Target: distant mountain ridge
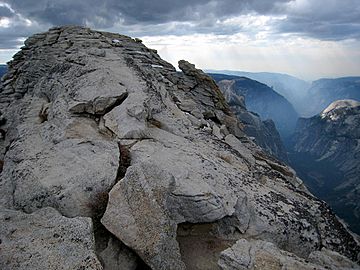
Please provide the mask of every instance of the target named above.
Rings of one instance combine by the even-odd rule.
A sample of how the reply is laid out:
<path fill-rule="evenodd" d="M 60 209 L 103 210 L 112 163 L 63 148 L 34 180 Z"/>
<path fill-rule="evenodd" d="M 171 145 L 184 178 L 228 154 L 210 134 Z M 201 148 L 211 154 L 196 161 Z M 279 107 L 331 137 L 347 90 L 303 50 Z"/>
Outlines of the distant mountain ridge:
<path fill-rule="evenodd" d="M 257 113 L 263 121 L 269 119 L 273 120 L 280 135 L 284 138 L 291 135 L 295 127 L 298 116 L 297 113 L 289 101 L 268 86 L 257 81 L 244 77 L 240 77 L 235 75 L 215 74 L 208 74 L 221 86 L 221 81 L 230 80 L 234 82 L 232 85 L 232 91 L 238 95 L 244 96 L 247 109 Z"/>
<path fill-rule="evenodd" d="M 336 100 L 349 99 L 360 100 L 360 76 L 354 76 L 335 78 L 322 78 L 312 82 L 308 82 L 287 74 L 266 72 L 250 72 L 226 70 L 208 70 L 207 73 L 213 73 L 240 76 L 244 76 L 251 79 L 256 80 L 269 86 L 275 91 L 285 97 L 294 107 L 300 116 L 305 117 L 310 117 L 318 114 L 330 104 Z"/>
<path fill-rule="evenodd" d="M 311 83 L 306 81 L 287 74 L 267 72 L 248 72 L 242 71 L 220 70 L 209 70 L 208 73 L 217 73 L 231 75 L 242 76 L 258 81 L 267 85 L 284 97 L 293 105 L 297 112 L 301 114 L 301 111 L 303 110 L 302 103 L 298 101 L 300 101 L 306 96 L 308 88 L 310 87 Z"/>
<path fill-rule="evenodd" d="M 255 140 L 256 143 L 260 146 L 267 152 L 272 155 L 287 163 L 288 163 L 288 157 L 284 146 L 281 140 L 280 134 L 277 130 L 273 121 L 269 119 L 269 120 L 262 121 L 259 115 L 247 110 L 244 96 L 238 95 L 233 89 L 234 80 L 223 80 L 217 83 L 231 109 L 244 126 L 244 130 L 247 135 Z"/>

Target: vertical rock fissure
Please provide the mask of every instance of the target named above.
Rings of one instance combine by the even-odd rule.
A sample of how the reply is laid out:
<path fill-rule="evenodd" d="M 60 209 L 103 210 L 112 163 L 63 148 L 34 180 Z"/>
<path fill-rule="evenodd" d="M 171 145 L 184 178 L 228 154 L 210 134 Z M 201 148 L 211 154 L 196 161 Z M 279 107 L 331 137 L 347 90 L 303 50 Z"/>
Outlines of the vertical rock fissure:
<path fill-rule="evenodd" d="M 101 219 L 105 213 L 109 198 L 109 193 L 112 188 L 112 186 L 109 190 L 105 190 L 97 194 L 94 198 L 90 207 L 92 211 L 93 228 L 95 241 L 95 250 L 101 264 L 105 267 L 107 258 L 103 258 L 105 256 L 100 254 L 108 248 L 108 244 L 111 239 L 117 239 L 111 232 L 107 230 L 105 226 L 101 223 Z M 119 143 L 118 142 L 119 152 L 119 163 L 115 180 L 114 185 L 125 175 L 129 162 L 130 158 L 128 149 Z M 117 245 L 119 249 L 121 247 L 119 246 L 124 244 L 121 242 Z M 123 158 L 126 156 L 128 158 Z"/>
<path fill-rule="evenodd" d="M 119 142 L 118 141 L 119 155 L 119 165 L 116 178 L 116 182 L 118 182 L 120 180 L 125 176 L 127 169 L 131 164 L 131 158 L 129 148 L 133 145 L 124 145 Z"/>
<path fill-rule="evenodd" d="M 99 260 L 105 269 L 112 269 L 119 266 L 121 263 L 121 267 L 129 267 L 129 269 L 140 270 L 149 270 L 151 269 L 134 250 L 127 246 L 119 239 L 114 235 L 101 223 L 101 219 L 105 213 L 109 197 L 110 190 L 99 193 L 99 196 L 95 198 L 95 212 L 93 218 L 96 253 Z M 117 172 L 115 184 L 124 177 L 128 168 L 131 164 L 130 148 L 138 142 L 136 140 L 134 143 L 127 145 L 122 144 L 118 141 L 119 155 L 119 164 Z"/>

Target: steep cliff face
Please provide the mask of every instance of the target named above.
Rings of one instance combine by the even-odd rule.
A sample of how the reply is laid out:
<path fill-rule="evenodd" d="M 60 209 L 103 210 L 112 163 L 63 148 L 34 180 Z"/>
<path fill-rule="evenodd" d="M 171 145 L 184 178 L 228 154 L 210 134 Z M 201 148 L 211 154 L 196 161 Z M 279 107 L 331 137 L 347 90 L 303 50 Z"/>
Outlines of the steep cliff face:
<path fill-rule="evenodd" d="M 257 81 L 244 77 L 220 74 L 211 74 L 212 78 L 218 83 L 224 80 L 229 80 L 233 82 L 230 89 L 235 95 L 244 96 L 246 104 L 248 110 L 256 113 L 264 120 L 270 119 L 274 121 L 277 129 L 282 137 L 286 138 L 292 134 L 295 128 L 298 115 L 291 104 L 282 96 L 266 85 Z"/>
<path fill-rule="evenodd" d="M 0 213 L 1 223 L 0 236 L 1 242 L 0 269 L 132 269 L 148 267 L 158 269 L 232 269 L 255 269 L 270 266 L 279 270 L 285 264 L 299 269 L 314 268 L 325 269 L 357 268 L 360 248 L 356 238 L 342 225 L 325 203 L 312 196 L 290 169 L 267 155 L 244 134 L 243 126 L 231 111 L 220 91 L 212 79 L 186 61 L 179 61 L 180 73 L 136 39 L 79 27 L 60 27 L 29 38 L 20 52 L 16 54 L 3 81 L 0 97 L 0 109 L 3 114 L 1 148 L 2 169 L 0 181 Z M 241 256 L 245 246 L 250 252 Z"/>
<path fill-rule="evenodd" d="M 300 79 L 290 75 L 286 74 L 267 72 L 251 72 L 237 71 L 225 70 L 223 71 L 209 71 L 209 73 L 218 73 L 237 76 L 242 77 L 246 77 L 257 81 L 267 85 L 279 94 L 286 98 L 294 107 L 297 113 L 301 115 L 308 110 L 308 103 L 303 101 L 306 99 L 308 90 L 311 85 L 311 83 Z"/>
<path fill-rule="evenodd" d="M 264 121 L 262 121 L 258 115 L 246 109 L 245 100 L 243 96 L 237 95 L 233 90 L 234 80 L 222 80 L 217 83 L 231 109 L 244 126 L 244 131 L 250 138 L 254 138 L 255 142 L 260 146 L 267 152 L 272 155 L 285 162 L 288 162 L 287 152 L 283 144 L 280 136 L 277 130 L 273 121 L 269 119 Z"/>
<path fill-rule="evenodd" d="M 310 169 L 304 168 L 300 169 L 305 173 L 305 179 L 313 191 L 327 201 L 337 210 L 338 214 L 346 220 L 356 232 L 360 233 L 360 206 L 359 202 L 360 178 L 360 102 L 352 100 L 340 100 L 334 102 L 327 107 L 321 114 L 308 119 L 300 119 L 296 131 L 294 139 L 295 143 L 294 149 L 296 153 L 312 155 L 315 168 Z M 326 173 L 332 174 L 334 177 L 327 177 Z M 327 170 L 321 170 L 325 164 Z M 299 157 L 297 163 L 302 162 Z"/>

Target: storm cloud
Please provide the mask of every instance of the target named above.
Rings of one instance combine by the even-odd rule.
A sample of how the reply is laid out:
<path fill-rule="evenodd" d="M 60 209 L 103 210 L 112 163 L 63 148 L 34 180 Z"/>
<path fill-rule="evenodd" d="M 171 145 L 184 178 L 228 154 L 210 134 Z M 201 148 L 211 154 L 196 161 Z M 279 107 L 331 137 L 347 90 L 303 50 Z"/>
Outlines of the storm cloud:
<path fill-rule="evenodd" d="M 87 26 L 95 29 L 109 31 L 142 38 L 149 45 L 154 46 L 162 53 L 175 61 L 175 57 L 191 57 L 200 64 L 214 65 L 214 61 L 209 63 L 205 57 L 197 60 L 197 54 L 187 55 L 189 51 L 199 49 L 203 55 L 211 48 L 216 58 L 220 52 L 223 56 L 215 62 L 223 63 L 223 67 L 233 62 L 234 69 L 240 63 L 248 63 L 249 69 L 264 68 L 265 58 L 275 57 L 268 61 L 268 69 L 273 69 L 273 62 L 279 63 L 284 59 L 283 70 L 287 71 L 291 67 L 297 67 L 306 60 L 312 68 L 308 68 L 304 63 L 303 69 L 312 72 L 325 66 L 319 66 L 315 64 L 326 60 L 330 61 L 328 67 L 338 60 L 339 71 L 348 67 L 355 73 L 358 69 L 360 34 L 360 7 L 357 0 L 329 0 L 325 1 L 309 0 L 188 0 L 179 1 L 169 0 L 106 0 L 102 1 L 94 0 L 0 0 L 0 58 L 2 62 L 10 60 L 10 53 L 15 51 L 22 45 L 25 38 L 37 32 L 45 31 L 52 26 L 73 24 Z M 338 73 L 334 66 L 334 70 L 326 71 L 328 75 Z M 331 62 L 334 53 L 339 53 Z M 251 64 L 259 60 L 256 67 Z M 172 54 L 166 52 L 171 47 Z M 246 62 L 247 56 L 251 57 Z"/>
<path fill-rule="evenodd" d="M 355 0 L 335 0 L 327 1 L 325 5 L 323 1 L 298 0 L 279 0 L 275 1 L 261 0 L 199 0 L 195 2 L 191 0 L 176 1 L 170 0 L 158 0 L 154 1 L 142 0 L 107 0 L 103 1 L 91 0 L 84 1 L 68 0 L 59 1 L 55 0 L 0 0 L 0 48 L 7 48 L 18 46 L 21 39 L 30 35 L 39 30 L 45 30 L 49 27 L 55 25 L 75 24 L 88 26 L 98 29 L 118 29 L 126 34 L 136 33 L 142 35 L 184 35 L 196 33 L 209 33 L 217 35 L 231 35 L 244 31 L 242 24 L 223 24 L 226 20 L 240 16 L 249 15 L 283 16 L 282 19 L 273 23 L 270 30 L 274 35 L 291 34 L 325 40 L 359 39 L 360 27 L 360 10 Z"/>
<path fill-rule="evenodd" d="M 273 14 L 281 11 L 280 6 L 290 1 L 288 0 L 280 0 L 276 1 L 260 0 L 253 1 L 249 0 L 238 1 L 234 0 L 199 0 L 195 2 L 191 0 L 176 1 L 162 0 L 153 1 L 141 0 L 124 1 L 112 0 L 99 1 L 95 0 L 80 1 L 70 0 L 57 1 L 53 0 L 0 0 L 0 49 L 6 49 L 20 47 L 23 39 L 36 32 L 47 30 L 50 26 L 72 24 L 88 26 L 92 28 L 119 31 L 125 34 L 152 35 L 170 34 L 175 35 L 185 35 L 195 33 L 211 33 L 225 35 L 233 34 L 242 30 L 241 25 L 224 25 L 220 22 L 228 18 L 250 13 L 263 14 Z"/>
<path fill-rule="evenodd" d="M 300 0 L 290 2 L 286 7 L 285 12 L 287 19 L 277 25 L 274 25 L 274 29 L 280 33 L 291 33 L 296 34 L 299 36 L 306 36 L 321 40 L 331 40 L 360 39 L 360 10 L 359 1 L 355 0 L 337 0 L 321 1 Z"/>
<path fill-rule="evenodd" d="M 174 21 L 200 21 L 209 17 L 216 19 L 237 15 L 250 12 L 256 12 L 262 14 L 270 13 L 276 10 L 279 4 L 288 2 L 291 0 L 278 0 L 274 1 L 262 0 L 200 0 L 196 1 L 190 0 L 177 1 L 171 0 L 158 0 L 154 1 L 140 0 L 125 1 L 123 0 L 107 0 L 103 1 L 91 0 L 84 1 L 64 0 L 60 1 L 52 0 L 12 0 L 7 2 L 13 9 L 27 17 L 35 20 L 56 25 L 61 24 L 83 24 L 87 22 L 91 23 L 96 27 L 111 27 L 116 21 L 121 20 L 126 24 L 153 24 L 164 23 Z"/>

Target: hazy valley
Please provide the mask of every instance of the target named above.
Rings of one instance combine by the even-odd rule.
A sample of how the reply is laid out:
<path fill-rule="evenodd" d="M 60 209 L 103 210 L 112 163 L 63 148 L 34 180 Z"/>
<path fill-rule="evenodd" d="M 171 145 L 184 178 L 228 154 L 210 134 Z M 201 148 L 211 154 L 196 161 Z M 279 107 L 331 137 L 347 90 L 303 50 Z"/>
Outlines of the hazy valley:
<path fill-rule="evenodd" d="M 239 72 L 233 71 L 217 71 L 238 75 L 215 74 L 209 74 L 216 80 L 226 97 L 229 91 L 239 99 L 243 96 L 247 109 L 258 114 L 262 121 L 272 119 L 282 138 L 277 137 L 277 132 L 263 130 L 259 133 L 268 135 L 261 139 L 253 131 L 246 132 L 249 136 L 254 137 L 256 142 L 266 150 L 292 166 L 312 192 L 329 203 L 338 215 L 346 221 L 355 232 L 360 233 L 359 195 L 360 173 L 359 169 L 360 163 L 359 155 L 360 143 L 360 105 L 355 101 L 360 101 L 360 77 L 347 77 L 335 79 L 320 79 L 309 83 L 285 74 Z M 307 118 L 302 117 L 298 118 L 289 105 L 288 101 L 279 103 L 279 95 L 282 101 L 286 98 L 296 104 L 299 115 L 315 115 Z M 244 77 L 238 76 L 247 76 L 273 86 L 268 87 Z M 247 119 L 237 114 L 240 120 L 246 124 Z M 280 122 L 278 115 L 283 116 Z M 286 134 L 282 131 L 287 127 Z M 256 101 L 261 100 L 262 104 Z M 349 101 L 340 101 L 349 99 Z"/>

